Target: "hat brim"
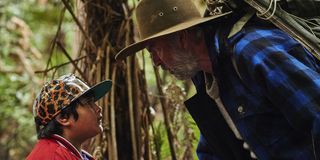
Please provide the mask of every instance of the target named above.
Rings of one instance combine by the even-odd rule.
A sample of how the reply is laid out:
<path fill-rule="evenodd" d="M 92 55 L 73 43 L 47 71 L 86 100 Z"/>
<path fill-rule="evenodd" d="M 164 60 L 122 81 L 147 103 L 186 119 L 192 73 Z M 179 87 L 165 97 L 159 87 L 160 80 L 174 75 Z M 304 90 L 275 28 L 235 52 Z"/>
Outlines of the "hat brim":
<path fill-rule="evenodd" d="M 91 94 L 93 95 L 94 99 L 94 101 L 98 101 L 101 98 L 108 92 L 109 92 L 112 86 L 112 81 L 110 80 L 106 80 L 104 81 L 103 81 L 95 85 L 94 86 L 87 90 L 78 97 L 77 99 L 90 93 Z"/>
<path fill-rule="evenodd" d="M 179 31 L 183 30 L 202 23 L 215 19 L 229 14 L 233 12 L 231 11 L 222 14 L 208 17 L 203 17 L 190 20 L 180 24 L 174 26 L 160 32 L 151 36 L 145 38 L 137 42 L 132 44 L 125 48 L 120 51 L 115 57 L 116 60 L 122 60 L 128 56 L 129 56 L 140 50 L 144 49 L 149 41 L 159 37 L 163 36 Z"/>

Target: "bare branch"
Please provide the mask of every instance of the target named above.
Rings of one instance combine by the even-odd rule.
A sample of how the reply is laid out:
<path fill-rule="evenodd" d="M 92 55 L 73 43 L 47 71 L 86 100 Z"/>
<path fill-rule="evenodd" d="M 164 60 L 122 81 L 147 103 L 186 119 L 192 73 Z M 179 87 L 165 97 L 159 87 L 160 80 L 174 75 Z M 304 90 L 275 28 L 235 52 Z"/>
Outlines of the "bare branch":
<path fill-rule="evenodd" d="M 51 68 L 41 71 L 35 71 L 36 74 L 43 73 L 45 74 L 50 71 L 54 69 L 57 69 L 66 65 L 70 64 L 72 62 L 67 62 L 65 63 L 51 67 Z M 76 63 L 81 60 L 87 57 L 88 56 L 83 56 L 79 58 L 78 58 L 72 61 Z"/>
<path fill-rule="evenodd" d="M 174 142 L 173 133 L 172 135 L 169 119 L 167 109 L 167 104 L 165 100 L 163 91 L 162 90 L 162 84 L 159 72 L 157 67 L 153 66 L 156 78 L 156 82 L 159 94 L 161 95 L 160 100 L 161 106 L 163 111 L 164 119 L 165 124 L 168 137 L 169 145 L 171 153 L 171 156 L 172 160 L 176 160 L 177 159 L 175 153 Z"/>
<path fill-rule="evenodd" d="M 57 40 L 61 29 L 62 23 L 64 18 L 65 8 L 61 11 L 60 16 L 57 32 L 56 30 L 56 33 L 54 38 L 51 42 L 51 44 L 49 52 L 49 56 L 46 67 L 45 71 L 47 70 L 49 71 L 52 69 L 48 69 L 49 65 L 51 61 L 51 56 L 52 58 L 53 53 L 56 43 Z M 40 73 L 44 73 L 44 76 L 46 76 L 47 72 L 42 72 Z M 53 67 L 52 67 L 53 69 L 55 68 Z"/>
<path fill-rule="evenodd" d="M 66 0 L 62 0 L 62 1 L 66 8 L 69 12 L 74 20 L 78 26 L 80 30 L 83 34 L 88 42 L 89 42 L 91 49 L 93 49 L 94 53 L 96 51 L 96 47 L 94 43 L 93 43 L 91 39 L 85 31 L 77 17 L 75 15 L 70 5 Z"/>
<path fill-rule="evenodd" d="M 75 68 L 79 73 L 83 79 L 87 82 L 88 82 L 88 80 L 86 76 L 85 75 L 77 65 L 72 59 L 66 50 L 61 43 L 62 42 L 57 41 L 57 45 L 58 45 L 60 49 L 62 49 L 63 52 L 68 59 L 73 65 Z"/>

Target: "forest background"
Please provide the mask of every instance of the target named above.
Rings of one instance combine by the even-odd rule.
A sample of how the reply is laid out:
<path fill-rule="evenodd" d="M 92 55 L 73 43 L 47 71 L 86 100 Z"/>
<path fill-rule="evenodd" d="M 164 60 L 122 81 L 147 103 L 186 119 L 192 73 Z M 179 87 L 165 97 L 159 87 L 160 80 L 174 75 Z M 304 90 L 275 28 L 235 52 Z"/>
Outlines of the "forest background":
<path fill-rule="evenodd" d="M 178 81 L 162 70 L 153 67 L 148 54 L 144 52 L 119 64 L 113 60 L 114 54 L 122 48 L 137 39 L 137 32 L 133 25 L 134 20 L 132 13 L 138 1 L 132 0 L 108 0 L 100 1 L 72 0 L 0 0 L 0 150 L 0 159 L 13 160 L 24 159 L 31 150 L 37 140 L 32 113 L 33 100 L 43 83 L 66 73 L 74 73 L 92 84 L 104 79 L 110 79 L 115 80 L 114 91 L 104 100 L 99 102 L 104 108 L 104 134 L 98 136 L 89 141 L 85 147 L 98 159 L 196 159 L 195 150 L 199 133 L 198 129 L 183 105 L 183 101 L 195 93 L 190 81 L 184 82 Z M 202 12 L 204 5 L 203 0 L 194 0 Z"/>

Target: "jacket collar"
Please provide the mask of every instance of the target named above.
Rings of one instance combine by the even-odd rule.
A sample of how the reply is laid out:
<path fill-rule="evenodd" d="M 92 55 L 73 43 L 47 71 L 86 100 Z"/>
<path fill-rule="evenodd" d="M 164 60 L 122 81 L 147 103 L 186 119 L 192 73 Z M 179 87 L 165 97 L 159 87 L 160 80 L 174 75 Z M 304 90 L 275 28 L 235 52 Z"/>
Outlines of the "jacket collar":
<path fill-rule="evenodd" d="M 58 144 L 67 149 L 71 151 L 72 155 L 73 154 L 80 159 L 82 160 L 86 159 L 83 156 L 83 155 L 93 160 L 94 159 L 93 156 L 86 152 L 87 151 L 81 150 L 80 152 L 67 140 L 63 137 L 59 135 L 55 134 L 53 136 L 52 134 L 52 139 L 56 140 Z"/>

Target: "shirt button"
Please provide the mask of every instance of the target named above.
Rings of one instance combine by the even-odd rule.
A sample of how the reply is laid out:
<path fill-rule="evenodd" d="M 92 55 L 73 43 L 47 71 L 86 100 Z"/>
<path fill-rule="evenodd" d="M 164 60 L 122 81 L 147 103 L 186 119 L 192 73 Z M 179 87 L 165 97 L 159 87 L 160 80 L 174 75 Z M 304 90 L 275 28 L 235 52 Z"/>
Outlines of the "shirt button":
<path fill-rule="evenodd" d="M 256 155 L 252 152 L 250 152 L 250 154 L 251 158 L 256 159 L 257 159 Z"/>
<path fill-rule="evenodd" d="M 240 105 L 237 109 L 240 114 L 244 114 L 245 112 L 244 111 L 244 107 Z"/>
<path fill-rule="evenodd" d="M 245 142 L 244 141 L 243 146 L 244 148 L 248 150 L 250 148 L 248 144 Z"/>

